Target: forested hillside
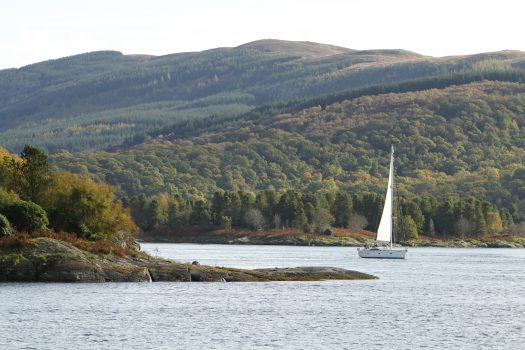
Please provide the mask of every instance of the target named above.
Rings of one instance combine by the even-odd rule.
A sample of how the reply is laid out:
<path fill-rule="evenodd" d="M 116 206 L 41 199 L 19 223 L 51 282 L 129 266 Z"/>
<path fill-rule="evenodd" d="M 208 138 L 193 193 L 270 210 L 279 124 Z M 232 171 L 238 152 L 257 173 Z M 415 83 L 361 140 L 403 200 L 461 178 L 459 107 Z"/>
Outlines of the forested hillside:
<path fill-rule="evenodd" d="M 357 194 L 370 192 L 383 193 L 386 182 L 389 150 L 391 143 L 396 147 L 396 162 L 401 193 L 407 197 L 430 195 L 440 199 L 451 197 L 486 199 L 501 208 L 507 208 L 519 221 L 525 209 L 525 84 L 517 82 L 485 81 L 439 88 L 397 93 L 377 94 L 342 100 L 338 102 L 275 115 L 257 113 L 233 120 L 224 120 L 206 127 L 192 129 L 187 124 L 130 149 L 72 154 L 64 152 L 53 155 L 53 162 L 60 168 L 80 173 L 88 173 L 119 188 L 121 195 L 157 194 L 162 192 L 196 198 L 207 198 L 218 189 L 247 191 L 293 189 L 304 192 L 331 192 L 342 191 Z"/>
<path fill-rule="evenodd" d="M 89 53 L 35 64 L 17 69 L 0 70 L 0 137 L 2 146 L 18 153 L 27 142 L 52 152 L 61 149 L 72 151 L 99 149 L 145 139 L 147 134 L 157 135 L 181 121 L 195 121 L 212 116 L 216 119 L 228 119 L 244 115 L 254 107 L 332 94 L 338 92 L 419 79 L 497 70 L 511 72 L 524 69 L 525 53 L 509 51 L 460 57 L 432 58 L 401 50 L 376 50 L 358 51 L 323 44 L 272 40 L 263 40 L 231 48 L 221 48 L 200 52 L 161 56 L 137 55 L 125 55 L 113 51 Z"/>
<path fill-rule="evenodd" d="M 246 194 L 269 190 L 280 196 L 288 190 L 297 191 L 297 198 L 308 198 L 309 194 L 350 193 L 355 201 L 369 193 L 382 194 L 385 186 L 390 145 L 396 146 L 396 164 L 401 195 L 407 203 L 420 203 L 418 198 L 432 198 L 432 210 L 427 210 L 423 224 L 413 215 L 420 228 L 428 227 L 430 218 L 440 221 L 437 207 L 449 205 L 456 221 L 467 216 L 462 208 L 470 207 L 471 223 L 496 211 L 506 223 L 525 220 L 525 54 L 516 50 L 467 56 L 432 58 L 401 50 L 377 50 L 359 51 L 317 43 L 262 40 L 237 47 L 163 56 L 125 55 L 118 52 L 96 52 L 0 71 L 0 137 L 2 146 L 19 153 L 27 142 L 51 151 L 51 163 L 57 169 L 86 175 L 115 186 L 118 196 L 131 206 L 142 196 L 135 214 L 149 208 L 156 198 L 164 198 L 166 214 L 172 202 L 189 214 L 177 222 L 189 224 L 194 204 L 202 202 L 204 210 L 211 210 L 211 199 L 218 190 Z M 216 224 L 223 215 L 220 210 L 212 221 Z"/>

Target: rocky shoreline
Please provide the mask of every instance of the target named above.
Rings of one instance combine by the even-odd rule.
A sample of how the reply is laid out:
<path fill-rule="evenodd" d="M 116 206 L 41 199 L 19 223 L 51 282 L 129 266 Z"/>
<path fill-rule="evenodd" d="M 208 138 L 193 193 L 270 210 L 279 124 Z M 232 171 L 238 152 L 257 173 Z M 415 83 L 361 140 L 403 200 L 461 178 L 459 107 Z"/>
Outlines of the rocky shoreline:
<path fill-rule="evenodd" d="M 144 242 L 159 243 L 183 243 L 216 244 L 263 245 L 280 245 L 303 246 L 332 246 L 355 247 L 361 247 L 367 244 L 370 245 L 377 243 L 369 239 L 360 239 L 351 237 L 331 236 L 322 236 L 314 237 L 307 235 L 299 236 L 259 237 L 261 236 L 253 237 L 247 235 L 239 237 L 219 236 L 206 236 L 202 237 L 196 236 L 167 237 L 157 236 L 145 236 L 140 239 Z M 477 240 L 471 239 L 459 240 L 431 240 L 423 239 L 404 242 L 398 246 L 419 247 L 467 248 L 525 248 L 525 239 L 517 240 Z"/>
<path fill-rule="evenodd" d="M 66 242 L 48 238 L 33 238 L 27 247 L 5 251 L 0 251 L 0 282 L 157 282 L 161 281 L 180 282 L 249 282 L 294 281 L 343 280 L 376 279 L 375 276 L 355 271 L 330 267 L 308 267 L 261 269 L 250 270 L 220 267 L 214 267 L 197 264 L 188 264 L 162 259 L 156 259 L 149 257 L 134 257 L 124 258 L 112 256 L 100 256 L 81 250 Z"/>

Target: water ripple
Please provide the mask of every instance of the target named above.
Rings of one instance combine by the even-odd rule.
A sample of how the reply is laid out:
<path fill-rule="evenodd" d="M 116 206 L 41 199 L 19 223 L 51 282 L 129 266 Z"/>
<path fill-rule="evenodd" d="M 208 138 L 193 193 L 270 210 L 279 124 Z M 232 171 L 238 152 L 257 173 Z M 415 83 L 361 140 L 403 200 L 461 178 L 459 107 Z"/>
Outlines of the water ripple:
<path fill-rule="evenodd" d="M 306 247 L 183 245 L 144 245 L 145 250 L 158 248 L 163 256 L 186 261 L 198 260 L 202 263 L 244 268 L 311 265 L 329 265 L 354 269 L 378 275 L 382 279 L 373 281 L 350 281 L 202 284 L 175 283 L 75 284 L 0 284 L 0 349 L 340 349 L 515 349 L 522 345 L 523 321 L 525 314 L 525 250 L 458 249 L 412 248 L 405 261 L 372 261 L 358 258 L 355 249 L 334 247 Z"/>

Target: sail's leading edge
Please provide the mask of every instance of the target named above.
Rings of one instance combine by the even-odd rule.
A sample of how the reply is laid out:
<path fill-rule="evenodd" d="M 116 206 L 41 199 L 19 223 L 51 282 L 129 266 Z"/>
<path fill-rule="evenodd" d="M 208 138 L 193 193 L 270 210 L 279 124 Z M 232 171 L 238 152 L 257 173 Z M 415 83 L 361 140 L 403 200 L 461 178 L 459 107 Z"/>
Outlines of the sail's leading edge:
<path fill-rule="evenodd" d="M 393 174 L 393 155 L 394 151 L 392 146 L 392 152 L 391 156 L 389 177 L 387 190 L 386 195 L 385 202 L 376 238 L 377 241 L 391 242 L 392 226 L 392 202 L 393 204 L 392 196 Z"/>

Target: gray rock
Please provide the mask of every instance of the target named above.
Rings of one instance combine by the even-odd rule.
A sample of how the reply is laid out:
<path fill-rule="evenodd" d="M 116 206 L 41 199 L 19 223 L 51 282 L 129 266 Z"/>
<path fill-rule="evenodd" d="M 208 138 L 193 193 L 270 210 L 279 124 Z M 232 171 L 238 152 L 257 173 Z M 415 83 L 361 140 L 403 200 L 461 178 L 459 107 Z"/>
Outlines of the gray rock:
<path fill-rule="evenodd" d="M 500 241 L 496 241 L 494 242 L 489 242 L 487 245 L 492 248 L 517 248 L 516 244 L 512 243 L 513 242 Z"/>
<path fill-rule="evenodd" d="M 304 267 L 282 268 L 275 268 L 257 269 L 253 271 L 262 273 L 265 277 L 278 280 L 281 279 L 285 280 L 290 279 L 295 279 L 300 280 L 304 278 L 314 278 L 318 280 L 327 279 L 373 279 L 377 277 L 370 275 L 355 271 L 336 267 L 316 266 L 306 266 Z"/>
<path fill-rule="evenodd" d="M 164 281 L 189 282 L 231 282 L 254 281 L 315 281 L 329 279 L 372 279 L 377 277 L 370 275 L 345 269 L 329 267 L 308 267 L 247 270 L 214 267 L 197 264 L 184 264 L 168 260 L 148 258 L 120 258 L 112 256 L 98 256 L 79 249 L 68 243 L 48 238 L 37 238 L 32 240 L 29 246 L 15 252 L 0 252 L 0 281 L 65 282 L 141 282 Z"/>

